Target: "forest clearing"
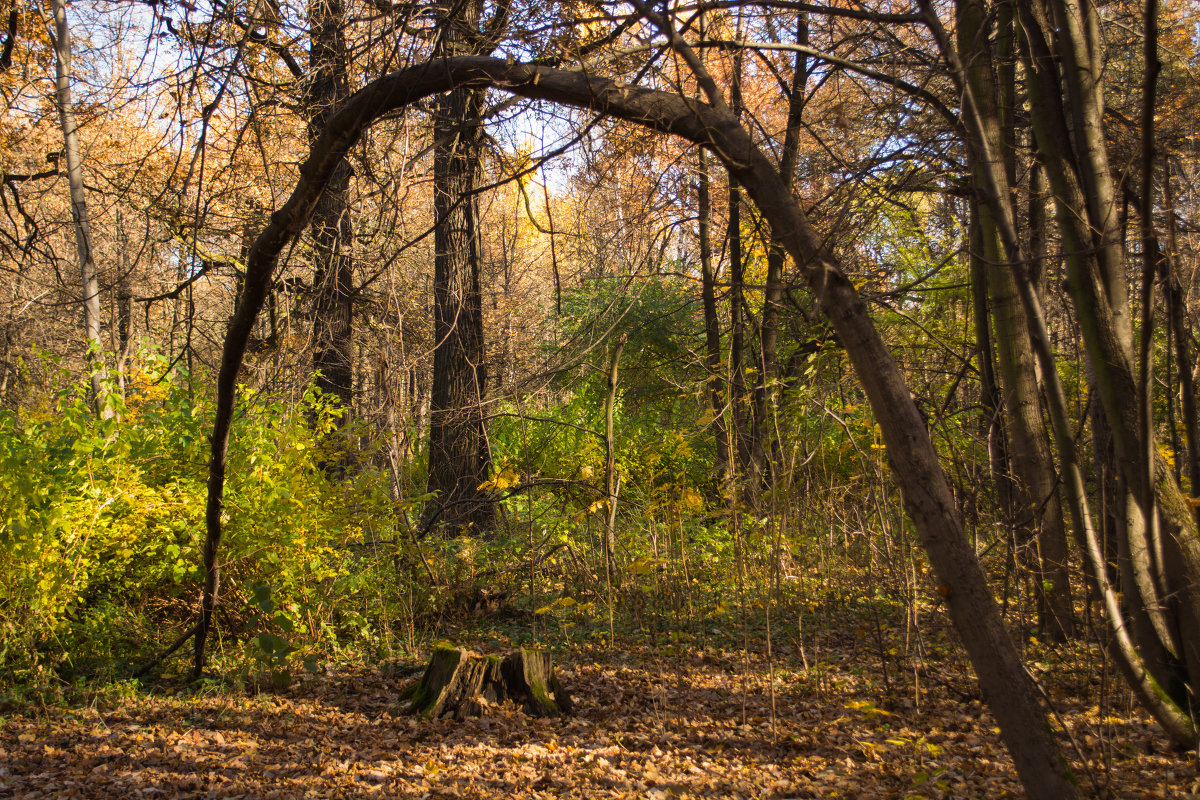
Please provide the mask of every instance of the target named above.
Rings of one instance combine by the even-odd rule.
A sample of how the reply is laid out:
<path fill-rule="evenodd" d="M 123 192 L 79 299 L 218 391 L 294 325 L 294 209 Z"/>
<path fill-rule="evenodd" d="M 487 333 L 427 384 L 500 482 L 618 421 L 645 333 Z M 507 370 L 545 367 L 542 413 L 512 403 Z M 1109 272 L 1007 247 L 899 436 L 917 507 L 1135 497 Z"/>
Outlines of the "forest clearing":
<path fill-rule="evenodd" d="M 0 733 L 0 791 L 11 797 L 209 797 L 706 798 L 970 798 L 1023 796 L 1012 763 L 959 658 L 937 663 L 938 678 L 894 674 L 885 682 L 877 653 L 865 639 L 825 631 L 809 639 L 810 652 L 830 654 L 808 668 L 777 668 L 774 699 L 770 696 L 765 657 L 733 647 L 647 644 L 655 635 L 634 637 L 614 650 L 591 646 L 565 651 L 564 681 L 576 689 L 577 714 L 564 718 L 531 718 L 510 704 L 464 721 L 422 720 L 405 713 L 397 691 L 415 676 L 395 663 L 342 667 L 283 692 L 254 694 L 224 690 L 139 693 L 135 698 L 112 692 L 8 718 Z M 1090 795 L 1129 798 L 1196 797 L 1200 782 L 1194 758 L 1165 748 L 1153 723 L 1092 668 L 1087 654 L 1073 654 L 1068 663 L 1043 664 L 1057 718 L 1068 726 L 1087 760 L 1080 779 Z M 493 636 L 479 646 L 503 644 Z"/>
<path fill-rule="evenodd" d="M 1195 0 L 623 0 L 31 0 L 0 0 L 0 745 L 0 793 L 24 797 L 537 796 L 939 798 L 1196 797 L 1200 790 L 1200 427 L 1196 399 L 1200 368 L 1200 15 Z"/>

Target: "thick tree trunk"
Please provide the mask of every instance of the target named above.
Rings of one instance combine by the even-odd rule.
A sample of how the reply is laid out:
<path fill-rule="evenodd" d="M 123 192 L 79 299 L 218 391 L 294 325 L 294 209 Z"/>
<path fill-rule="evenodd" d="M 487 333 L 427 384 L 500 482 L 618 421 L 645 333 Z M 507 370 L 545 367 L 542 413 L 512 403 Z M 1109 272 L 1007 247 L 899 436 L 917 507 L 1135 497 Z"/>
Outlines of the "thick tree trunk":
<path fill-rule="evenodd" d="M 488 480 L 491 461 L 483 412 L 487 373 L 480 278 L 479 206 L 475 192 L 478 184 L 484 93 L 478 89 L 457 88 L 436 100 L 434 127 L 434 331 L 435 343 L 430 418 L 428 491 L 437 495 L 425 512 L 426 525 L 486 532 L 494 525 L 495 504 L 479 487 Z M 473 52 L 472 37 L 477 37 L 482 7 L 481 0 L 452 5 L 454 11 L 443 20 L 439 50 L 448 57 Z"/>
<path fill-rule="evenodd" d="M 350 252 L 353 241 L 349 199 L 350 167 L 344 160 L 335 171 L 313 212 L 311 221 L 314 267 L 313 336 L 314 345 L 313 368 L 318 374 L 316 384 L 322 391 L 337 397 L 348 412 L 353 407 L 353 264 Z M 305 99 L 310 143 L 317 140 L 330 113 L 348 96 L 347 47 L 343 28 L 346 22 L 346 12 L 343 0 L 309 0 L 310 48 L 310 83 Z"/>
<path fill-rule="evenodd" d="M 521 650 L 504 657 L 482 655 L 450 646 L 439 646 L 434 651 L 423 677 L 401 696 L 409 702 L 408 712 L 428 719 L 451 718 L 459 720 L 484 714 L 487 706 L 510 700 L 520 705 L 527 714 L 541 717 L 570 715 L 573 710 L 572 700 L 557 678 L 549 654 L 536 650 Z"/>
<path fill-rule="evenodd" d="M 225 461 L 237 377 L 252 323 L 261 306 L 279 253 L 299 233 L 326 181 L 347 151 L 370 123 L 422 98 L 452 88 L 494 86 L 522 96 L 585 108 L 689 139 L 718 154 L 754 200 L 800 269 L 849 355 L 875 413 L 909 513 L 939 581 L 951 617 L 976 670 L 982 692 L 994 714 L 1026 790 L 1034 800 L 1066 800 L 1078 794 L 1050 730 L 1034 686 L 1005 627 L 980 566 L 955 510 L 955 500 L 922 418 L 899 369 L 879 335 L 866 306 L 781 179 L 775 165 L 754 146 L 749 135 L 721 103 L 714 106 L 677 95 L 614 82 L 599 76 L 484 57 L 463 57 L 421 65 L 380 78 L 351 97 L 330 122 L 303 166 L 297 187 L 252 248 L 245 291 L 230 326 L 219 375 L 206 517 L 209 542 L 219 541 Z M 710 78 L 701 82 L 715 90 Z"/>
<path fill-rule="evenodd" d="M 52 0 L 52 11 L 55 25 L 56 91 L 61 130 L 64 138 L 64 149 L 78 257 L 80 263 L 86 355 L 93 400 L 98 414 L 106 420 L 115 414 L 108 401 L 107 372 L 102 353 L 99 288 L 89 218 L 84 190 L 81 152 L 71 90 L 72 49 L 70 31 L 66 15 L 66 0 Z"/>

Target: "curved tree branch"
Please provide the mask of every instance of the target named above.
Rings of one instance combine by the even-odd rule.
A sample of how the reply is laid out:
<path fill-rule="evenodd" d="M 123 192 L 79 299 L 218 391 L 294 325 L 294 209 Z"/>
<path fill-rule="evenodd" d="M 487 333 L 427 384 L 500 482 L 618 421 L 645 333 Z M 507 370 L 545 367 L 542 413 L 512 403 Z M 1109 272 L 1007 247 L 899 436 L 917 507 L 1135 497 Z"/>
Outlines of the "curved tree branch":
<path fill-rule="evenodd" d="M 470 56 L 440 59 L 382 77 L 349 98 L 313 145 L 291 196 L 251 247 L 243 293 L 230 325 L 220 365 L 206 507 L 205 584 L 196 648 L 195 674 L 202 670 L 204 637 L 216 599 L 218 580 L 216 553 L 220 538 L 226 456 L 235 400 L 236 382 L 254 320 L 263 304 L 280 251 L 299 234 L 332 172 L 370 123 L 430 95 L 461 87 L 492 87 L 531 99 L 585 108 L 689 140 L 720 156 L 731 175 L 744 187 L 800 269 L 846 349 L 877 416 L 906 507 L 930 559 L 954 623 L 973 662 L 984 696 L 988 699 L 1029 797 L 1056 800 L 1077 796 L 1034 690 L 955 511 L 954 499 L 924 423 L 900 371 L 869 316 L 868 309 L 782 180 L 774 163 L 753 144 L 748 133 L 728 111 L 679 95 L 632 86 L 598 76 L 484 57 Z"/>

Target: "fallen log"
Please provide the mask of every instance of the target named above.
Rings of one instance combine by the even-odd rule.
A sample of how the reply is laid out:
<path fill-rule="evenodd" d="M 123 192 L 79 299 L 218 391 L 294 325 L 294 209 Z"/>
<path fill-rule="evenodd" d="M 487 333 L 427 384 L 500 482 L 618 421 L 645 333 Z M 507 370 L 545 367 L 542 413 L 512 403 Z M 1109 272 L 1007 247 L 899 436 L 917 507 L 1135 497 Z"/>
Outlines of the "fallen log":
<path fill-rule="evenodd" d="M 465 649 L 440 645 L 434 651 L 422 678 L 402 694 L 401 699 L 410 701 L 406 712 L 431 719 L 450 718 L 459 720 L 483 714 L 487 706 L 511 700 L 532 716 L 565 716 L 572 713 L 573 702 L 556 675 L 549 655 L 543 651 L 521 649 L 503 658 L 493 655 L 481 655 Z"/>

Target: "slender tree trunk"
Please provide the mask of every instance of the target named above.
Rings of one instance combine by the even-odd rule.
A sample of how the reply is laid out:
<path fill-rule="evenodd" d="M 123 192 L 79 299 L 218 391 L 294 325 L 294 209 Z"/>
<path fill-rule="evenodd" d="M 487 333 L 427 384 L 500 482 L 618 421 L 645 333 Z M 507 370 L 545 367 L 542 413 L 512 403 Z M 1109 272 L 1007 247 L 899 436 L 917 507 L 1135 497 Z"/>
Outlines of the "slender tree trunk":
<path fill-rule="evenodd" d="M 56 91 L 61 129 L 64 139 L 64 150 L 81 278 L 86 355 L 89 371 L 93 402 L 98 413 L 105 419 L 111 418 L 115 413 L 108 401 L 107 372 L 102 353 L 99 288 L 89 219 L 84 190 L 81 152 L 71 90 L 72 71 L 72 49 L 70 31 L 66 14 L 66 0 L 52 0 L 52 11 L 55 25 Z"/>
<path fill-rule="evenodd" d="M 1071 102 L 1070 125 L 1065 114 L 1054 119 L 1057 99 L 1039 109 L 1036 98 L 1032 105 L 1039 144 L 1055 196 L 1067 257 L 1069 285 L 1094 377 L 1094 384 L 1113 435 L 1114 452 L 1125 511 L 1121 531 L 1136 586 L 1123 587 L 1129 597 L 1138 597 L 1138 613 L 1147 615 L 1159 639 L 1186 672 L 1189 686 L 1200 677 L 1200 536 L 1178 486 L 1158 455 L 1156 440 L 1146 441 L 1142 396 L 1136 381 L 1129 306 L 1119 239 L 1109 230 L 1116 227 L 1112 183 L 1103 149 L 1100 86 L 1087 73 L 1093 63 L 1088 57 L 1099 45 L 1093 8 L 1052 0 L 1049 12 L 1036 2 L 1028 11 L 1030 62 L 1036 71 L 1036 89 L 1044 102 L 1051 87 L 1058 88 L 1054 67 L 1061 62 L 1066 95 Z M 1047 42 L 1058 45 L 1053 52 Z"/>
<path fill-rule="evenodd" d="M 1020 302 L 1014 272 L 1008 264 L 991 208 L 979 208 L 980 241 L 985 261 L 990 265 L 987 281 L 1010 445 L 1008 453 L 1013 474 L 1011 502 L 1008 513 L 1020 560 L 1032 574 L 1040 628 L 1057 641 L 1073 634 L 1074 624 L 1066 533 L 1051 451 L 1041 410 L 1036 363 L 1029 334 L 1029 324 Z M 957 4 L 959 48 L 991 152 L 1001 153 L 1005 185 L 1015 186 L 1015 131 L 1011 122 L 1015 98 L 1011 4 L 1004 3 L 999 10 L 995 40 L 998 49 L 995 67 L 991 55 L 991 38 L 982 5 L 972 0 L 962 0 Z M 975 167 L 977 185 L 983 181 L 979 166 Z M 996 86 L 993 74 L 1006 83 Z"/>
<path fill-rule="evenodd" d="M 1179 276 L 1175 230 L 1176 224 L 1170 176 L 1169 160 L 1164 159 L 1164 197 L 1167 208 L 1168 252 L 1159 258 L 1162 273 L 1160 277 L 1168 321 L 1171 330 L 1179 385 L 1179 394 L 1186 445 L 1188 472 L 1193 498 L 1193 510 L 1200 521 L 1200 506 L 1194 504 L 1195 497 L 1200 497 L 1200 421 L 1197 417 L 1196 391 L 1193 376 L 1194 363 L 1191 352 L 1192 333 L 1189 329 L 1186 314 L 1186 299 Z"/>
<path fill-rule="evenodd" d="M 1164 646 L 1171 650 L 1176 639 L 1172 621 L 1182 621 L 1193 631 L 1198 598 L 1197 581 L 1185 575 L 1200 575 L 1200 544 L 1180 493 L 1156 458 L 1154 481 L 1158 509 L 1166 523 L 1167 562 L 1178 588 L 1169 603 L 1155 594 L 1154 567 L 1141 556 L 1151 554 L 1138 487 L 1149 481 L 1137 442 L 1137 397 L 1132 370 L 1127 299 L 1119 262 L 1119 238 L 1112 236 L 1116 218 L 1111 207 L 1111 176 L 1097 168 L 1108 160 L 1103 154 L 1084 152 L 1103 145 L 1099 98 L 1087 97 L 1066 110 L 1063 98 L 1099 89 L 1095 47 L 1082 39 L 1084 29 L 1098 42 L 1095 17 L 1088 10 L 1058 2 L 1054 14 L 1040 0 L 1018 3 L 1021 54 L 1038 151 L 1054 196 L 1076 314 L 1079 319 L 1097 392 L 1113 434 L 1123 514 L 1120 538 L 1138 582 L 1121 590 L 1136 593 L 1135 613 L 1146 616 Z M 1126 620 L 1108 585 L 1107 565 L 1089 516 L 1086 495 L 1075 459 L 1073 432 L 1039 300 L 1032 285 L 1016 228 L 1008 181 L 966 71 L 928 0 L 922 0 L 922 14 L 958 80 L 963 99 L 963 119 L 982 192 L 993 212 L 1006 254 L 1017 273 L 1017 285 L 1043 375 L 1077 533 L 1082 537 L 1089 574 L 1104 600 L 1116 658 L 1140 699 L 1179 743 L 1193 741 L 1196 733 L 1189 709 L 1167 694 L 1162 681 L 1146 673 L 1155 659 L 1145 660 L 1130 636 Z M 1199 631 L 1182 639 L 1188 663 L 1195 660 Z M 1073 77 L 1060 80 L 1059 65 Z"/>
<path fill-rule="evenodd" d="M 607 582 L 610 586 L 619 585 L 615 556 L 616 542 L 615 524 L 620 478 L 616 471 L 614 423 L 620 358 L 626 342 L 626 335 L 622 334 L 614 345 L 608 374 L 607 393 L 605 408 L 606 492 L 608 503 L 604 541 L 604 553 Z"/>
<path fill-rule="evenodd" d="M 754 389 L 754 427 L 755 439 L 753 450 L 761 462 L 767 462 L 767 449 L 763 441 L 770 428 L 768 421 L 771 408 L 777 403 L 779 394 L 776 383 L 779 377 L 778 354 L 779 322 L 783 304 L 786 254 L 781 244 L 772 236 L 767 252 L 767 272 L 760 328 L 761 361 Z M 789 94 L 788 111 L 780 162 L 780 175 L 790 188 L 794 182 L 799 154 L 800 137 L 803 127 L 803 113 L 807 97 L 808 59 L 806 54 L 798 52 L 794 60 L 792 83 Z M 807 48 L 809 41 L 808 11 L 802 11 L 797 15 L 795 41 L 799 45 Z M 770 464 L 774 464 L 780 455 L 777 441 L 772 440 Z"/>
<path fill-rule="evenodd" d="M 730 390 L 729 403 L 731 411 L 730 438 L 734 446 L 730 455 L 732 472 L 749 487 L 755 483 L 751 454 L 752 432 L 751 410 L 748 406 L 744 364 L 746 329 L 744 286 L 744 261 L 741 236 L 741 189 L 736 179 L 730 174 L 728 181 L 727 249 L 729 258 L 730 282 L 729 300 L 730 310 L 729 382 Z"/>
<path fill-rule="evenodd" d="M 733 451 L 730 455 L 730 463 L 737 467 L 732 471 L 742 483 L 747 497 L 757 498 L 759 486 L 759 465 L 755 449 L 758 440 L 757 423 L 751 403 L 753 399 L 746 387 L 746 363 L 747 307 L 745 297 L 745 258 L 741 234 L 742 188 L 735 176 L 728 174 L 727 248 L 730 272 L 730 333 L 729 374 L 731 421 L 729 432 Z M 742 110 L 741 82 L 742 53 L 740 49 L 735 53 L 731 83 L 731 103 L 733 116 L 739 120 Z"/>
<path fill-rule="evenodd" d="M 721 331 L 717 305 L 716 282 L 711 239 L 712 219 L 710 189 L 710 175 L 707 162 L 707 154 L 702 148 L 698 154 L 698 177 L 697 188 L 698 230 L 701 270 L 701 286 L 705 329 L 706 359 L 710 399 L 713 415 L 715 447 L 715 465 L 721 485 L 727 479 L 728 432 L 726 424 L 724 371 L 721 349 Z"/>
<path fill-rule="evenodd" d="M 978 368 L 980 375 L 980 403 L 982 414 L 982 433 L 988 447 L 990 473 L 995 487 L 999 506 L 1008 514 L 1013 505 L 1013 483 L 1009 462 L 1007 433 L 1004 421 L 1003 402 L 996 373 L 995 352 L 991 332 L 991 315 L 989 301 L 989 267 L 985 255 L 984 235 L 980 203 L 971 199 L 968 236 L 969 242 L 969 261 Z"/>
<path fill-rule="evenodd" d="M 1070 588 L 1069 558 L 1064 521 L 1050 447 L 1040 405 L 1035 360 L 1028 334 L 1028 324 L 1020 303 L 1012 272 L 1001 260 L 992 262 L 989 284 L 1000 371 L 1012 445 L 1010 455 L 1015 481 L 1012 509 L 1019 547 L 1024 550 L 1022 559 L 1034 577 L 1034 590 L 1038 606 L 1039 628 L 1057 642 L 1074 634 L 1074 616 Z M 990 249 L 993 257 L 1002 257 L 993 233 L 990 237 L 996 244 Z"/>

